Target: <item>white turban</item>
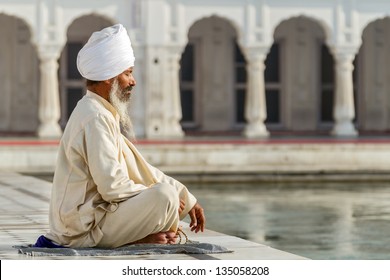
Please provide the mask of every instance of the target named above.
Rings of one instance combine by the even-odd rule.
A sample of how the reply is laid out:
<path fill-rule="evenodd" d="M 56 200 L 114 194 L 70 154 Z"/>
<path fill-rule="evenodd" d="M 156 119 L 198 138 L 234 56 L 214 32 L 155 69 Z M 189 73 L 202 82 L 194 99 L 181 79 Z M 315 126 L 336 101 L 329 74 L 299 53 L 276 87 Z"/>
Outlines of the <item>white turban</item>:
<path fill-rule="evenodd" d="M 135 58 L 133 52 L 130 39 L 125 28 L 120 23 L 113 26 L 105 28 L 100 31 L 93 33 L 88 41 L 80 51 L 77 57 L 77 67 L 81 75 L 88 80 L 97 81 L 107 80 L 115 77 L 134 65 Z"/>

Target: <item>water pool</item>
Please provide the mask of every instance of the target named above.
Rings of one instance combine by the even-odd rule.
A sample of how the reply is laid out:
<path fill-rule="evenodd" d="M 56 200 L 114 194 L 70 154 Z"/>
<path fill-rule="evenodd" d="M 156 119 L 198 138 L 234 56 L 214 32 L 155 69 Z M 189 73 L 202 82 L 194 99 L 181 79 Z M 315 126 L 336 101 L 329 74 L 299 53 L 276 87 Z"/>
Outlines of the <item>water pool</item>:
<path fill-rule="evenodd" d="M 236 236 L 309 258 L 314 259 L 390 259 L 390 184 L 386 183 L 302 183 L 262 184 L 187 184 L 191 191 L 198 199 L 205 209 L 207 217 L 207 227 L 213 230 Z"/>

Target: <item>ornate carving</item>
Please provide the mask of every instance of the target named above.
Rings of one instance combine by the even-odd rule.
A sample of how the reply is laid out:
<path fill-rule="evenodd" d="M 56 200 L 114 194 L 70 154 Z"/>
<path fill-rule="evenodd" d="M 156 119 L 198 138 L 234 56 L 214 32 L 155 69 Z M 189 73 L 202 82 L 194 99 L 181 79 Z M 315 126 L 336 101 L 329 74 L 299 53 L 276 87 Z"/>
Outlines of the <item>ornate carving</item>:
<path fill-rule="evenodd" d="M 58 78 L 57 72 L 58 70 L 58 63 L 57 61 L 59 57 L 61 48 L 57 47 L 54 45 L 40 45 L 38 49 L 39 51 L 41 77 L 40 82 L 39 114 L 40 124 L 38 130 L 38 136 L 46 138 L 57 138 L 61 136 L 62 132 L 58 122 L 60 118 L 60 105 L 59 101 Z"/>
<path fill-rule="evenodd" d="M 247 71 L 248 75 L 247 88 L 247 97 L 245 107 L 245 114 L 247 121 L 247 125 L 244 131 L 244 135 L 249 138 L 258 137 L 268 137 L 269 133 L 266 128 L 264 122 L 266 118 L 266 108 L 265 89 L 264 74 L 265 66 L 264 62 L 269 48 L 243 48 L 247 58 Z"/>
<path fill-rule="evenodd" d="M 353 68 L 353 62 L 357 49 L 350 48 L 346 49 L 338 48 L 333 51 L 335 60 L 336 80 L 334 115 L 335 124 L 332 133 L 333 135 L 352 136 L 357 135 L 357 132 L 352 122 L 355 115 L 353 88 L 353 78 L 352 74 Z"/>

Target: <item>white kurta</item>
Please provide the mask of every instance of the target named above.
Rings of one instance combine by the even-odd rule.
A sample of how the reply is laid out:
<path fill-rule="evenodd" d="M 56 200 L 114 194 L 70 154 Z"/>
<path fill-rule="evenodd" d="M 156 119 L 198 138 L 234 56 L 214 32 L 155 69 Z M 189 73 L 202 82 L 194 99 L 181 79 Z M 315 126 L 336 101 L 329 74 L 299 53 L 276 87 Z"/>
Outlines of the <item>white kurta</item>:
<path fill-rule="evenodd" d="M 79 101 L 68 122 L 60 143 L 53 184 L 49 221 L 50 225 L 50 231 L 46 237 L 62 245 L 74 247 L 91 247 L 95 246 L 110 247 L 117 247 L 140 239 L 150 234 L 170 230 L 176 230 L 180 219 L 184 218 L 197 201 L 184 185 L 147 163 L 131 142 L 121 134 L 118 114 L 112 105 L 104 99 L 88 90 L 86 95 Z M 185 200 L 186 207 L 179 217 L 178 210 L 180 198 Z"/>

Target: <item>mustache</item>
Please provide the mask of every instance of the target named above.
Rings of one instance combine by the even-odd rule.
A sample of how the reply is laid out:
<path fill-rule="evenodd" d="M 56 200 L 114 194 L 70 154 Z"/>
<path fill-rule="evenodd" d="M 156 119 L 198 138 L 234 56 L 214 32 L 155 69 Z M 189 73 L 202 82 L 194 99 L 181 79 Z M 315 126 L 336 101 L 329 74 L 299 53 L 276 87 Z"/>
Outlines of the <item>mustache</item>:
<path fill-rule="evenodd" d="M 125 88 L 124 91 L 133 91 L 131 90 L 135 87 L 133 86 L 129 86 Z"/>

